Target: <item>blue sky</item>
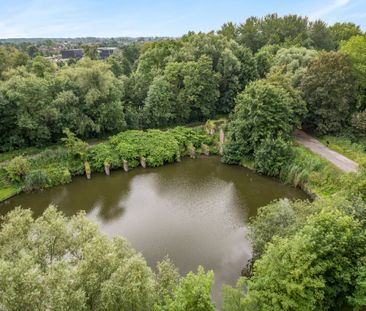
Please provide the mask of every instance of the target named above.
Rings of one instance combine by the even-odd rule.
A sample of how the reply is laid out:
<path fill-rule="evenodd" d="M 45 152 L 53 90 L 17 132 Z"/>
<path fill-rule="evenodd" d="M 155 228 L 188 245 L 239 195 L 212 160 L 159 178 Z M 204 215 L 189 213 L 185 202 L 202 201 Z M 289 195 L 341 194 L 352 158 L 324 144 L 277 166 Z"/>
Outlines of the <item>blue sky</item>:
<path fill-rule="evenodd" d="M 292 13 L 309 16 L 311 20 L 320 18 L 331 24 L 337 21 L 351 21 L 360 25 L 366 31 L 366 0 L 118 0 L 0 0 L 0 38 L 33 37 L 69 37 L 92 36 L 110 37 L 115 36 L 179 36 L 189 31 L 204 31 L 217 30 L 224 22 L 231 21 L 238 23 L 242 22 L 249 16 L 262 16 L 268 13 L 276 12 L 282 15 Z"/>

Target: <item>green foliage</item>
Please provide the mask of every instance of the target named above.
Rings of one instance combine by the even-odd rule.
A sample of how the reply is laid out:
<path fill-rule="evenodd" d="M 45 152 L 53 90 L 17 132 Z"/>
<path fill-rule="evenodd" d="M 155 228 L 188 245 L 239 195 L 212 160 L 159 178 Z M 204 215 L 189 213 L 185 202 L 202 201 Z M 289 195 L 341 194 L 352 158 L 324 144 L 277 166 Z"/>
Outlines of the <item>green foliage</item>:
<path fill-rule="evenodd" d="M 335 48 L 335 44 L 333 36 L 331 31 L 325 22 L 321 20 L 317 20 L 311 23 L 310 24 L 310 31 L 309 38 L 311 42 L 311 46 L 317 49 L 329 51 L 334 49 Z"/>
<path fill-rule="evenodd" d="M 363 214 L 357 214 L 356 209 L 365 210 L 365 203 L 361 201 L 349 201 L 337 196 L 329 200 L 320 200 L 311 204 L 298 202 L 292 203 L 281 201 L 260 210 L 258 216 L 251 226 L 251 236 L 257 237 L 254 241 L 254 247 L 262 256 L 255 261 L 253 275 L 249 280 L 243 279 L 239 282 L 237 288 L 225 288 L 223 300 L 225 306 L 234 306 L 233 310 L 321 310 L 338 309 L 345 305 L 349 296 L 358 297 L 351 301 L 362 306 L 362 277 L 362 264 L 365 253 L 363 245 L 365 241 L 365 231 Z"/>
<path fill-rule="evenodd" d="M 304 122 L 305 127 L 319 134 L 336 133 L 341 131 L 348 124 L 351 114 L 355 109 L 355 82 L 350 61 L 348 57 L 342 54 L 332 52 L 320 54 L 318 58 L 312 62 L 304 76 L 302 81 L 301 88 L 304 93 L 304 97 L 306 101 L 309 112 Z"/>
<path fill-rule="evenodd" d="M 299 86 L 307 69 L 311 62 L 315 59 L 318 54 L 315 50 L 308 49 L 303 47 L 292 47 L 288 48 L 283 48 L 278 51 L 274 58 L 273 63 L 271 70 L 272 73 L 279 73 L 287 78 L 290 82 L 292 86 L 297 87 Z"/>
<path fill-rule="evenodd" d="M 302 201 L 291 202 L 285 198 L 260 208 L 256 217 L 252 218 L 250 224 L 250 230 L 249 235 L 252 243 L 253 251 L 253 261 L 261 257 L 265 251 L 266 245 L 270 242 L 274 236 L 283 237 L 288 237 L 295 233 L 297 229 L 303 225 L 306 221 L 306 218 L 313 213 L 316 209 L 315 205 L 310 205 L 306 202 Z"/>
<path fill-rule="evenodd" d="M 326 160 L 315 154 L 303 146 L 295 146 L 293 149 L 294 154 L 291 160 L 284 166 L 283 166 L 279 176 L 281 180 L 293 184 L 294 186 L 303 188 L 304 190 L 308 190 L 312 193 L 318 196 L 328 196 L 342 190 L 344 185 L 342 182 L 341 177 L 345 175 Z"/>
<path fill-rule="evenodd" d="M 92 166 L 93 170 L 100 172 L 104 171 L 104 167 L 107 163 L 111 168 L 117 168 L 121 166 L 120 160 L 117 153 L 115 152 L 114 151 L 111 145 L 107 143 L 101 143 L 92 147 L 88 152 L 88 157 L 89 161 L 88 161 Z"/>
<path fill-rule="evenodd" d="M 264 80 L 260 80 L 252 83 L 237 97 L 235 111 L 229 126 L 228 141 L 226 145 L 223 160 L 228 163 L 239 163 L 241 159 L 246 156 L 253 157 L 263 140 L 269 136 L 274 137 L 282 136 L 287 139 L 294 127 L 299 124 L 299 116 L 294 112 L 300 110 L 295 106 L 303 103 L 298 98 L 290 96 L 290 93 L 286 91 L 283 87 L 274 85 L 268 81 Z"/>
<path fill-rule="evenodd" d="M 34 190 L 43 189 L 47 187 L 48 183 L 48 178 L 47 173 L 45 169 L 37 169 L 29 172 L 26 176 L 25 181 L 25 185 L 24 187 L 26 191 L 30 191 Z"/>
<path fill-rule="evenodd" d="M 75 157 L 82 159 L 86 158 L 85 157 L 88 145 L 84 142 L 75 136 L 75 134 L 71 132 L 67 127 L 63 132 L 66 136 L 65 138 L 62 138 L 63 143 L 64 142 L 66 150 L 67 150 L 70 156 Z"/>
<path fill-rule="evenodd" d="M 357 112 L 352 115 L 352 118 L 351 123 L 356 135 L 358 136 L 365 137 L 366 135 L 366 110 L 365 110 L 361 112 Z"/>
<path fill-rule="evenodd" d="M 205 273 L 204 268 L 199 268 L 197 274 L 191 272 L 184 278 L 180 277 L 170 260 L 166 259 L 157 266 L 157 275 L 148 267 L 145 260 L 131 248 L 127 242 L 120 237 L 110 239 L 99 232 L 97 225 L 87 220 L 83 212 L 68 218 L 51 205 L 40 217 L 34 220 L 30 210 L 16 208 L 1 219 L 0 240 L 0 305 L 7 310 L 166 310 L 199 310 L 206 311 L 215 309 L 210 297 L 213 276 L 212 272 Z"/>
<path fill-rule="evenodd" d="M 30 168 L 29 162 L 25 157 L 21 156 L 16 156 L 18 157 L 13 158 L 6 167 L 6 170 L 8 177 L 11 181 L 15 181 L 18 182 L 22 181 L 28 172 Z"/>
<path fill-rule="evenodd" d="M 172 311 L 214 311 L 215 307 L 212 301 L 210 296 L 214 277 L 213 271 L 208 271 L 206 275 L 204 268 L 200 266 L 197 271 L 197 275 L 190 271 L 187 275 L 180 283 L 174 292 L 174 300 L 169 303 L 167 310 Z"/>
<path fill-rule="evenodd" d="M 271 176 L 279 176 L 282 168 L 289 162 L 293 155 L 292 152 L 292 146 L 281 137 L 272 138 L 268 137 L 263 140 L 255 151 L 254 155 L 254 159 L 255 167 L 258 172 Z"/>
<path fill-rule="evenodd" d="M 59 185 L 65 184 L 71 182 L 71 174 L 68 168 L 57 166 L 49 166 L 51 167 L 40 169 L 33 169 L 26 175 L 24 183 L 24 187 L 26 191 L 30 191 L 34 190 L 43 189 Z"/>
<path fill-rule="evenodd" d="M 357 269 L 356 280 L 356 287 L 354 292 L 352 296 L 348 297 L 348 300 L 350 304 L 354 307 L 354 310 L 362 310 L 366 304 L 366 270 L 365 259 L 363 259 L 359 265 Z"/>
<path fill-rule="evenodd" d="M 339 47 L 339 46 L 342 41 L 346 41 L 350 39 L 351 37 L 359 35 L 362 35 L 362 31 L 360 27 L 360 26 L 353 24 L 355 23 L 349 23 L 351 22 L 345 23 L 338 22 L 328 28 L 330 29 L 334 41 L 337 47 Z"/>

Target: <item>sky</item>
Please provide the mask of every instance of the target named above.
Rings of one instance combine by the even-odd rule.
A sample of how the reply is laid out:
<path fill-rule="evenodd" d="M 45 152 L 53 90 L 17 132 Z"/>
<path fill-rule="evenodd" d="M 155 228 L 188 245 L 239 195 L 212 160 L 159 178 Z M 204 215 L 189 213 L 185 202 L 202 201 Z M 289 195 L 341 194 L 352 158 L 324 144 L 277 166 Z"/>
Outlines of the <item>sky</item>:
<path fill-rule="evenodd" d="M 128 36 L 132 37 L 147 36 L 167 36 L 178 37 L 189 31 L 201 31 L 205 32 L 219 29 L 223 23 L 230 21 L 240 23 L 250 16 L 263 16 L 267 14 L 276 12 L 280 15 L 292 14 L 307 15 L 311 20 L 322 19 L 331 24 L 340 21 L 350 21 L 360 25 L 365 32 L 366 28 L 366 0 L 98 0 L 0 0 L 0 38 L 63 37 L 83 37 L 87 36 L 100 37 L 113 37 Z"/>

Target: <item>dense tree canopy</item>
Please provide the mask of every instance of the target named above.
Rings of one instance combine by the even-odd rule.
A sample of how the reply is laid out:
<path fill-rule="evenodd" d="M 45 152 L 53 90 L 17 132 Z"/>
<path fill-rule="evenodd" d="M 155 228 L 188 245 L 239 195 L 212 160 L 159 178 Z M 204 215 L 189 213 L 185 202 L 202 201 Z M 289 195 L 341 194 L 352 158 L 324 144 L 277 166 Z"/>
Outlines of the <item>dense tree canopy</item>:
<path fill-rule="evenodd" d="M 234 308 L 222 308 L 226 310 L 273 310 L 322 310 L 339 309 L 347 303 L 351 302 L 354 306 L 361 306 L 365 304 L 362 297 L 364 274 L 364 259 L 365 228 L 363 216 L 365 209 L 365 203 L 359 200 L 349 201 L 338 197 L 328 201 L 320 201 L 312 205 L 298 202 L 294 203 L 282 201 L 266 207 L 259 214 L 252 226 L 252 235 L 254 239 L 254 246 L 257 251 L 264 252 L 261 258 L 254 263 L 253 277 L 249 280 L 239 282 L 237 289 L 226 288 L 224 295 L 224 304 Z"/>
<path fill-rule="evenodd" d="M 269 81 L 263 80 L 259 80 L 250 84 L 236 99 L 236 105 L 232 120 L 229 125 L 229 141 L 226 146 L 226 150 L 224 160 L 229 163 L 239 163 L 240 159 L 246 156 L 251 157 L 264 141 L 267 137 L 276 138 L 280 136 L 288 137 L 295 126 L 299 126 L 301 121 L 297 112 L 301 110 L 305 111 L 303 102 L 296 93 L 290 94 L 283 86 L 273 84 Z"/>
<path fill-rule="evenodd" d="M 352 72 L 351 61 L 347 56 L 333 52 L 319 54 L 319 58 L 315 59 L 310 65 L 302 80 L 301 88 L 304 94 L 308 109 L 308 114 L 304 122 L 307 128 L 321 134 L 333 133 L 337 133 L 349 123 L 351 114 L 355 109 L 356 92 L 355 87 L 355 79 Z"/>
<path fill-rule="evenodd" d="M 117 237 L 111 239 L 99 233 L 98 227 L 87 220 L 83 213 L 67 218 L 54 207 L 49 207 L 39 219 L 34 220 L 30 211 L 17 208 L 2 219 L 0 234 L 0 304 L 3 309 L 10 310 L 126 310 L 193 310 L 215 310 L 210 295 L 213 278 L 213 271 L 206 273 L 201 266 L 196 275 L 192 271 L 184 278 L 180 277 L 177 270 L 168 258 L 158 264 L 156 274 L 149 268 L 140 254 L 136 253 L 124 239 Z"/>

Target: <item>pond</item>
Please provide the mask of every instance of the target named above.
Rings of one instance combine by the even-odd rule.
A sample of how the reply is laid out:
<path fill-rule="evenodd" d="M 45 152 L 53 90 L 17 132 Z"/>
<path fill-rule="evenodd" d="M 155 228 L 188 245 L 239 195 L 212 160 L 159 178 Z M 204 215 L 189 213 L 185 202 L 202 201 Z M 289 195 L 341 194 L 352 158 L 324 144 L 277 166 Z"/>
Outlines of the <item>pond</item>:
<path fill-rule="evenodd" d="M 125 237 L 135 249 L 142 253 L 150 266 L 154 267 L 156 263 L 168 254 L 183 275 L 201 265 L 208 269 L 213 269 L 215 273 L 214 300 L 219 301 L 219 293 L 223 283 L 234 285 L 251 254 L 250 243 L 246 237 L 248 219 L 256 214 L 257 208 L 279 198 L 306 199 L 306 194 L 299 190 L 241 167 L 222 164 L 217 157 L 195 159 L 185 159 L 180 163 L 152 169 L 138 168 L 126 173 L 121 170 L 111 172 L 111 177 L 100 174 L 93 174 L 92 179 L 87 181 L 85 177 L 76 177 L 71 184 L 57 187 L 40 192 L 21 194 L 0 205 L 0 213 L 5 213 L 17 206 L 33 209 L 35 215 L 39 215 L 51 203 L 55 203 L 66 215 L 72 215 L 81 210 L 85 210 L 89 219 L 99 224 L 102 231 L 111 236 L 119 234 Z"/>

